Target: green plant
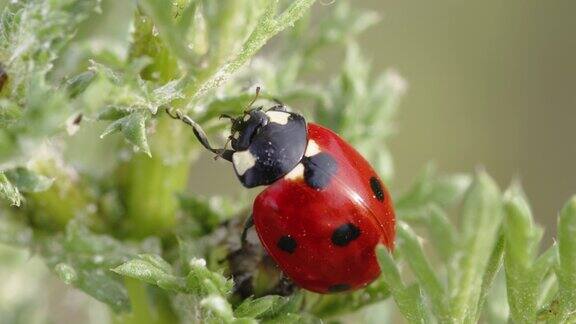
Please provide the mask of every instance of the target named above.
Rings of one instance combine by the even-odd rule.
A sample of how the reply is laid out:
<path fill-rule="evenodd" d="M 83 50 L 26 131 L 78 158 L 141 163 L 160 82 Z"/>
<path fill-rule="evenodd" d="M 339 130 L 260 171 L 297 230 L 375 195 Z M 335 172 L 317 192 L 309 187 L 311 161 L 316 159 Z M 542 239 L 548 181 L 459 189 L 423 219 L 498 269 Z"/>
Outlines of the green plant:
<path fill-rule="evenodd" d="M 164 112 L 168 107 L 181 109 L 203 124 L 213 138 L 223 134 L 225 124 L 216 118 L 220 113 L 241 111 L 253 95 L 247 88 L 257 84 L 264 87 L 263 100 L 274 98 L 310 109 L 302 110 L 309 118 L 332 128 L 353 143 L 374 164 L 389 184 L 393 179 L 392 156 L 383 144 L 392 131 L 397 104 L 406 86 L 393 70 L 374 77 L 354 40 L 357 35 L 378 20 L 374 13 L 355 11 L 344 1 L 322 9 L 322 17 L 312 21 L 306 13 L 315 0 L 235 0 L 213 1 L 194 0 L 121 2 L 89 0 L 24 0 L 5 3 L 0 20 L 0 67 L 7 77 L 0 89 L 0 242 L 34 251 L 64 281 L 111 307 L 115 321 L 132 323 L 209 322 L 242 323 L 334 320 L 375 303 L 371 310 L 386 309 L 382 302 L 392 297 L 400 313 L 410 322 L 470 323 L 479 321 L 528 323 L 538 321 L 566 323 L 576 322 L 576 197 L 560 212 L 557 244 L 540 254 L 539 246 L 543 231 L 534 223 L 527 200 L 517 184 L 503 194 L 487 174 L 439 176 L 430 167 L 407 193 L 394 193 L 398 220 L 397 248 L 392 256 L 383 247 L 377 250 L 383 276 L 367 288 L 353 293 L 324 296 L 301 291 L 287 297 L 269 295 L 241 300 L 234 295 L 227 262 L 220 262 L 228 253 L 221 234 L 238 239 L 239 231 L 230 226 L 245 214 L 250 202 L 247 197 L 202 197 L 188 193 L 187 177 L 202 149 L 186 126 L 171 119 Z M 315 74 L 327 70 L 322 59 L 325 50 L 344 49 L 345 60 L 339 72 L 328 82 L 313 82 Z M 125 22 L 117 23 L 107 35 L 97 33 L 116 10 L 122 11 Z M 273 280 L 264 269 L 259 275 L 259 295 Z M 266 54 L 255 54 L 272 38 L 283 32 Z M 509 311 L 494 312 L 507 295 Z M 448 216 L 461 206 L 455 225 Z"/>

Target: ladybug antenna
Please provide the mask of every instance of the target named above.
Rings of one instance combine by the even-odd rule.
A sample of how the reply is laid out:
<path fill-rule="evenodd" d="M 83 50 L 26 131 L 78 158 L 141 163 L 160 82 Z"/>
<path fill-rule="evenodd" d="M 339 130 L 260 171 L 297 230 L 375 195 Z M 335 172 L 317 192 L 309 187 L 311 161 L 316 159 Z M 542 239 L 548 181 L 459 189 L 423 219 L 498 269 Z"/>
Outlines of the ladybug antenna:
<path fill-rule="evenodd" d="M 232 161 L 232 155 L 235 151 L 224 148 L 220 149 L 212 147 L 209 142 L 206 134 L 202 127 L 192 119 L 188 116 L 183 114 L 180 110 L 177 109 L 173 111 L 169 108 L 166 108 L 166 112 L 171 118 L 180 120 L 192 127 L 194 135 L 205 148 L 214 153 L 217 154 L 216 158 L 223 158 L 228 161 Z"/>
<path fill-rule="evenodd" d="M 249 111 L 252 106 L 256 101 L 258 98 L 260 94 L 260 90 L 261 90 L 260 86 L 257 86 L 256 89 L 255 94 L 253 98 L 249 104 L 248 105 L 244 112 L 244 113 L 248 113 L 246 112 Z"/>

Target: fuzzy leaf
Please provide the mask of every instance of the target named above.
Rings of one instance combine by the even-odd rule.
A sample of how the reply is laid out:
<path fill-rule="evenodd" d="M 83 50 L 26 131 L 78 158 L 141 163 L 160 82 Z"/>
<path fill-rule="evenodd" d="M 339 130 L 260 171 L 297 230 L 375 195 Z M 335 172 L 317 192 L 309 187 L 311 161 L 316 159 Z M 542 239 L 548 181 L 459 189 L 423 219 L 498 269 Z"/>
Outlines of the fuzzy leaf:
<path fill-rule="evenodd" d="M 75 98 L 76 97 L 85 91 L 92 82 L 96 74 L 94 71 L 90 70 L 79 74 L 71 78 L 65 82 L 65 86 L 68 93 L 71 98 Z"/>
<path fill-rule="evenodd" d="M 186 278 L 186 285 L 189 290 L 200 295 L 208 295 L 212 294 L 219 295 L 226 295 L 230 293 L 232 288 L 232 282 L 220 274 L 209 270 L 206 266 L 204 259 L 195 259 L 190 262 L 190 271 Z"/>
<path fill-rule="evenodd" d="M 208 91 L 217 87 L 226 81 L 246 63 L 260 48 L 266 44 L 269 39 L 293 24 L 305 14 L 316 0 L 295 0 L 277 17 L 275 17 L 278 4 L 277 0 L 272 0 L 258 19 L 258 23 L 239 50 L 225 63 L 214 73 L 198 84 L 194 84 L 192 90 L 196 96 L 202 95 Z"/>
<path fill-rule="evenodd" d="M 179 86 L 179 80 L 173 80 L 157 88 L 152 91 L 152 101 L 154 102 L 155 106 L 152 112 L 154 114 L 156 114 L 159 107 L 166 105 L 175 100 L 183 98 L 184 96 Z"/>
<path fill-rule="evenodd" d="M 222 297 L 218 295 L 211 295 L 201 300 L 200 306 L 212 312 L 214 315 L 225 323 L 232 322 L 233 318 L 234 318 L 232 308 L 228 301 Z"/>
<path fill-rule="evenodd" d="M 426 258 L 421 245 L 416 234 L 410 228 L 407 224 L 401 222 L 397 227 L 399 244 L 398 248 L 404 256 L 409 264 L 418 281 L 430 299 L 434 313 L 441 322 L 449 321 L 450 317 L 450 310 L 448 306 L 448 301 L 446 292 L 444 287 L 437 276 L 436 272 Z"/>
<path fill-rule="evenodd" d="M 406 287 L 404 284 L 399 271 L 389 251 L 384 246 L 378 246 L 376 251 L 378 260 L 382 273 L 382 277 L 388 285 L 398 308 L 410 323 L 428 323 L 428 316 L 425 311 L 424 306 L 422 293 L 420 288 L 417 284 Z"/>
<path fill-rule="evenodd" d="M 166 45 L 171 49 L 173 54 L 181 60 L 191 66 L 193 58 L 191 50 L 187 47 L 187 43 L 182 41 L 186 36 L 187 29 L 192 25 L 193 14 L 196 7 L 195 1 L 190 1 L 187 6 L 182 17 L 179 21 L 179 25 L 177 25 L 173 18 L 174 16 L 174 10 L 173 1 L 138 0 L 139 4 L 144 8 L 144 12 L 152 18 L 158 31 L 158 35 L 162 38 Z"/>
<path fill-rule="evenodd" d="M 7 200 L 14 206 L 20 206 L 22 197 L 19 191 L 15 185 L 11 183 L 9 179 L 6 176 L 4 172 L 0 172 L 0 197 Z"/>
<path fill-rule="evenodd" d="M 542 234 L 542 230 L 534 225 L 530 208 L 522 191 L 518 186 L 514 186 L 506 193 L 505 204 L 506 218 L 504 224 L 504 230 L 506 238 L 506 253 L 504 258 L 506 274 L 508 302 L 510 306 L 511 318 L 516 322 L 532 323 L 536 321 L 537 299 L 542 278 L 542 274 L 534 272 L 535 259 Z"/>
<path fill-rule="evenodd" d="M 447 207 L 452 205 L 456 202 L 460 200 L 468 188 L 471 182 L 470 176 L 459 174 L 448 176 L 436 176 L 434 166 L 428 166 L 424 171 L 419 180 L 410 188 L 408 192 L 400 197 L 395 205 L 400 212 L 410 211 L 434 204 L 440 207 Z"/>
<path fill-rule="evenodd" d="M 448 263 L 454 255 L 456 251 L 456 243 L 458 239 L 455 227 L 450 222 L 445 212 L 439 207 L 433 204 L 429 209 L 428 216 L 426 218 L 428 229 L 432 238 L 437 251 L 443 259 L 444 261 Z"/>
<path fill-rule="evenodd" d="M 119 86 L 124 84 L 125 78 L 119 73 L 118 73 L 109 67 L 103 64 L 97 62 L 91 59 L 90 64 L 89 71 L 102 76 L 109 81 L 114 84 Z"/>
<path fill-rule="evenodd" d="M 141 280 L 147 283 L 159 286 L 166 289 L 170 289 L 178 291 L 185 291 L 182 280 L 176 277 L 171 274 L 171 267 L 168 263 L 158 256 L 154 255 L 143 254 L 138 256 L 138 259 L 131 260 L 111 270 L 121 275 Z"/>
<path fill-rule="evenodd" d="M 99 120 L 117 120 L 122 118 L 125 117 L 134 111 L 130 109 L 125 107 L 112 106 L 108 106 L 95 117 Z"/>
<path fill-rule="evenodd" d="M 50 188 L 55 179 L 49 178 L 38 174 L 28 169 L 21 167 L 5 171 L 5 175 L 10 181 L 13 184 L 17 187 L 20 192 L 29 193 L 41 192 L 46 190 Z"/>
<path fill-rule="evenodd" d="M 557 272 L 559 287 L 559 308 L 557 320 L 568 322 L 569 318 L 576 310 L 576 197 L 572 197 L 564 207 L 560 213 L 558 224 L 558 246 L 559 264 Z"/>
<path fill-rule="evenodd" d="M 234 312 L 235 317 L 248 317 L 257 318 L 261 316 L 265 316 L 265 313 L 278 304 L 282 303 L 283 298 L 279 296 L 267 296 L 255 299 L 249 298 L 245 300 L 238 306 Z"/>
<path fill-rule="evenodd" d="M 151 154 L 146 135 L 146 121 L 147 117 L 142 113 L 138 112 L 134 112 L 122 118 L 117 120 L 108 126 L 104 132 L 99 136 L 102 138 L 113 132 L 121 131 L 125 139 L 150 157 Z"/>
<path fill-rule="evenodd" d="M 482 290 L 482 285 L 491 254 L 498 238 L 498 232 L 502 218 L 502 207 L 499 189 L 492 179 L 484 173 L 480 172 L 466 195 L 462 209 L 461 250 L 462 256 L 457 265 L 458 275 L 451 285 L 453 300 L 453 315 L 456 321 L 477 321 L 477 307 L 481 304 Z"/>

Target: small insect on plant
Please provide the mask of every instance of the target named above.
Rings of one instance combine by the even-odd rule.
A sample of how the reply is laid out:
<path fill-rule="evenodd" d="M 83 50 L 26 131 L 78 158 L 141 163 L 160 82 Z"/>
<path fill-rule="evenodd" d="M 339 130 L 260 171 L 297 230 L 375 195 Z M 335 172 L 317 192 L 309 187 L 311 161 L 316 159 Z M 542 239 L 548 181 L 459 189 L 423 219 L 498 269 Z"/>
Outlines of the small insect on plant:
<path fill-rule="evenodd" d="M 290 110 L 280 102 L 267 109 L 253 106 L 261 89 L 257 88 L 255 97 L 241 116 L 221 115 L 231 120 L 230 148 L 215 148 L 211 146 L 204 131 L 194 120 L 178 111 L 167 111 L 171 117 L 181 120 L 193 127 L 194 134 L 205 148 L 232 163 L 235 173 L 244 187 L 268 186 L 254 201 L 252 215 L 246 223 L 242 237 L 245 243 L 247 229 L 254 225 L 261 242 L 267 251 L 278 264 L 286 276 L 300 287 L 319 293 L 334 293 L 362 288 L 377 278 L 381 272 L 375 254 L 376 245 L 382 243 L 391 250 L 394 246 L 395 228 L 395 217 L 390 195 L 371 165 L 349 144 L 329 129 L 313 123 L 307 123 L 303 116 Z"/>

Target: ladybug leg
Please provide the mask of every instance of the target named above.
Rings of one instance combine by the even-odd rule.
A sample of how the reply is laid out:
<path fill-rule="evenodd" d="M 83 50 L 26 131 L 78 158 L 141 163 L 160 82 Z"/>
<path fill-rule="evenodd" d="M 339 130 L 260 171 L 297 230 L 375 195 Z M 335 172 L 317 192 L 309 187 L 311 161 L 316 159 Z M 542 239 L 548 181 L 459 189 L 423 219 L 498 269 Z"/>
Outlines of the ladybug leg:
<path fill-rule="evenodd" d="M 247 239 L 248 230 L 254 225 L 252 213 L 244 223 L 244 224 L 241 236 L 241 243 L 240 248 L 237 248 L 229 253 L 227 257 L 234 283 L 234 292 L 243 298 L 247 298 L 254 295 L 254 273 L 261 263 L 264 256 L 264 252 L 259 244 L 251 242 Z"/>
<path fill-rule="evenodd" d="M 182 121 L 192 127 L 194 134 L 199 141 L 205 148 L 221 157 L 228 161 L 232 162 L 232 155 L 234 152 L 233 150 L 213 148 L 209 142 L 206 134 L 199 124 L 198 124 L 192 119 L 189 116 L 185 115 L 179 110 L 172 111 L 172 110 L 167 108 L 166 111 L 169 116 L 174 119 L 178 119 Z"/>
<path fill-rule="evenodd" d="M 237 294 L 243 298 L 247 298 L 254 295 L 254 272 L 261 260 L 261 256 L 260 251 L 257 250 L 256 246 L 249 245 L 230 253 L 227 257 L 230 267 L 231 273 L 234 283 L 233 292 Z"/>
<path fill-rule="evenodd" d="M 244 246 L 245 246 L 247 242 L 247 238 L 248 230 L 253 226 L 254 226 L 253 216 L 251 213 L 244 225 L 244 227 L 241 236 L 241 245 Z"/>
<path fill-rule="evenodd" d="M 295 285 L 293 281 L 284 275 L 282 275 L 282 276 L 278 282 L 268 293 L 270 295 L 290 296 L 291 295 L 296 291 L 298 287 Z"/>

